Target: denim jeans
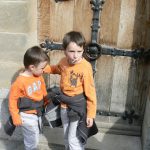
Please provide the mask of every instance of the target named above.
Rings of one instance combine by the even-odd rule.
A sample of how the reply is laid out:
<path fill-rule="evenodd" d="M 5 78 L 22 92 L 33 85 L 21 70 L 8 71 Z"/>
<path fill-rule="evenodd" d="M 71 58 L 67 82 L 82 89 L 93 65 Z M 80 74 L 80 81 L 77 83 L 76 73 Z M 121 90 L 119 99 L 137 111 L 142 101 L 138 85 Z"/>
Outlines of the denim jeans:
<path fill-rule="evenodd" d="M 69 109 L 61 108 L 61 117 L 63 126 L 64 134 L 65 149 L 68 150 L 84 150 L 84 145 L 82 145 L 82 144 L 79 140 L 76 133 L 77 131 L 77 127 L 79 120 L 75 121 L 73 121 L 73 122 L 69 120 L 68 113 L 67 114 L 68 110 Z"/>
<path fill-rule="evenodd" d="M 21 112 L 20 115 L 21 115 L 22 123 L 23 123 L 22 126 L 21 126 L 24 139 L 25 150 L 37 150 L 38 145 L 39 141 L 39 119 L 42 119 L 40 118 L 36 115 L 32 114 L 29 114 Z"/>

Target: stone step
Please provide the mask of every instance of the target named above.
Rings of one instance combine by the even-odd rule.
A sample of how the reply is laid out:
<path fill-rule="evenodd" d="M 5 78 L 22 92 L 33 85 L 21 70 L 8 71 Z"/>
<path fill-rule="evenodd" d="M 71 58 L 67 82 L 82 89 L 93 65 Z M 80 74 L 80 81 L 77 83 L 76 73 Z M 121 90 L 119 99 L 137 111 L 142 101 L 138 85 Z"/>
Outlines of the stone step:
<path fill-rule="evenodd" d="M 96 123 L 98 127 L 100 132 L 115 134 L 125 135 L 140 136 L 141 136 L 141 125 L 138 121 L 134 120 L 135 121 L 131 124 L 128 123 L 128 120 L 124 120 L 120 117 L 106 116 L 98 116 L 96 119 Z"/>
<path fill-rule="evenodd" d="M 5 139 L 0 139 L 0 150 L 24 150 L 24 146 L 22 141 L 17 141 L 11 140 L 9 141 Z M 40 143 L 38 147 L 39 150 L 65 150 L 65 149 L 64 145 L 54 144 Z M 93 150 L 95 149 L 91 149 L 87 148 L 84 150 Z"/>
<path fill-rule="evenodd" d="M 139 124 L 135 124 L 135 123 L 130 125 L 127 123 L 123 123 L 118 120 L 115 121 L 116 117 L 113 121 L 113 118 L 106 118 L 99 121 L 98 122 L 98 118 L 96 121 L 99 131 L 95 136 L 89 138 L 87 142 L 86 149 L 87 150 L 141 150 L 141 140 L 139 132 L 141 128 Z M 39 150 L 64 150 L 63 132 L 63 128 L 55 128 L 53 129 L 48 126 L 45 126 L 43 132 L 40 136 Z M 12 137 L 7 137 L 7 141 L 6 138 L 0 141 L 0 150 L 23 150 L 23 145 L 21 131 L 18 127 Z M 5 134 L 1 134 L 0 138 L 4 138 L 6 136 L 2 136 Z M 137 132 L 139 134 L 134 134 Z M 133 136 L 128 136 L 131 135 Z"/>
<path fill-rule="evenodd" d="M 101 122 L 97 123 L 99 130 L 100 131 L 104 133 L 118 134 L 123 135 L 139 136 L 141 136 L 141 127 L 139 126 L 131 125 L 127 125 L 116 123 L 117 124 L 111 123 L 110 123 Z"/>
<path fill-rule="evenodd" d="M 141 136 L 141 127 L 140 123 L 134 121 L 133 124 L 129 124 L 128 121 L 129 120 L 125 120 L 121 119 L 121 117 L 105 116 L 98 116 L 96 119 L 96 123 L 98 128 L 100 132 L 114 134 L 126 135 L 137 136 Z M 43 123 L 45 124 L 45 129 L 49 129 L 47 128 L 49 127 L 47 122 Z"/>
<path fill-rule="evenodd" d="M 107 134 L 106 132 L 104 133 L 99 130 L 99 132 L 95 135 L 89 138 L 87 142 L 86 148 L 90 150 L 128 150 L 141 150 L 141 138 L 138 136 L 118 135 L 120 134 Z M 62 128 L 56 128 L 52 129 L 48 127 L 45 127 L 43 133 L 43 135 L 41 135 L 40 144 L 46 143 L 45 144 L 45 145 L 49 145 L 49 147 L 56 144 L 57 145 L 61 146 L 64 145 L 63 138 L 63 133 Z"/>
<path fill-rule="evenodd" d="M 40 143 L 38 148 L 40 149 L 38 150 L 65 150 L 65 149 L 64 145 L 55 144 L 51 144 L 45 145 L 45 143 Z M 85 148 L 85 150 L 97 150 L 99 149 L 95 149 Z"/>
<path fill-rule="evenodd" d="M 141 141 L 140 137 L 123 135 L 106 134 L 98 132 L 99 133 L 92 137 L 88 139 L 86 150 L 142 150 L 141 147 Z M 62 139 L 52 135 L 49 135 L 49 137 L 47 137 L 44 135 L 45 133 L 40 137 L 39 150 L 65 150 L 64 147 L 63 142 L 61 145 L 60 143 L 64 140 Z M 0 139 L 0 150 L 24 150 L 23 142 L 21 141 L 12 140 Z M 56 134 L 58 133 L 55 130 Z M 51 137 L 50 138 L 50 139 L 47 138 Z M 50 141 L 52 142 L 47 142 Z M 51 140 L 52 139 L 54 140 Z"/>

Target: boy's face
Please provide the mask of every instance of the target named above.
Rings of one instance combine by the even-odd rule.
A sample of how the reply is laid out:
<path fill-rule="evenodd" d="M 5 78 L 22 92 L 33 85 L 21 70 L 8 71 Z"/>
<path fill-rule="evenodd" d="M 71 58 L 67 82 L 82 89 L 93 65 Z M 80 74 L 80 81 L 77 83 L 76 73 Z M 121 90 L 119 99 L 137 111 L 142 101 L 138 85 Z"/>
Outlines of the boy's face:
<path fill-rule="evenodd" d="M 43 71 L 47 64 L 47 61 L 45 61 L 40 63 L 39 62 L 38 66 L 32 65 L 30 65 L 30 69 L 32 74 L 35 76 L 41 76 L 43 73 Z"/>
<path fill-rule="evenodd" d="M 69 64 L 75 64 L 79 63 L 82 59 L 83 51 L 84 53 L 83 47 L 78 46 L 75 42 L 70 42 L 70 43 L 67 47 L 65 51 L 65 54 L 68 60 Z"/>

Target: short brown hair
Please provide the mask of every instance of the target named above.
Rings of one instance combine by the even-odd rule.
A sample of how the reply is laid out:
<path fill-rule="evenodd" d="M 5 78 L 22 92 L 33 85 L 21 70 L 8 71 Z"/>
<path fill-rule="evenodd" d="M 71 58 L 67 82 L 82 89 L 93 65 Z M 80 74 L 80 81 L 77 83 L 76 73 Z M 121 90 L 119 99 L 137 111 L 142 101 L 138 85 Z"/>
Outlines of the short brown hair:
<path fill-rule="evenodd" d="M 49 58 L 47 54 L 43 49 L 38 46 L 34 46 L 28 49 L 27 50 L 25 54 L 24 53 L 24 58 L 23 62 L 26 69 L 27 67 L 28 69 L 29 65 L 33 65 L 37 66 L 40 62 L 44 62 L 45 61 L 49 62 Z"/>
<path fill-rule="evenodd" d="M 71 31 L 67 33 L 66 33 L 63 39 L 63 47 L 65 50 L 70 43 L 71 42 L 75 42 L 78 46 L 82 47 L 82 45 L 84 49 L 85 45 L 85 42 L 86 44 L 85 39 L 82 33 L 80 32 L 75 31 Z"/>

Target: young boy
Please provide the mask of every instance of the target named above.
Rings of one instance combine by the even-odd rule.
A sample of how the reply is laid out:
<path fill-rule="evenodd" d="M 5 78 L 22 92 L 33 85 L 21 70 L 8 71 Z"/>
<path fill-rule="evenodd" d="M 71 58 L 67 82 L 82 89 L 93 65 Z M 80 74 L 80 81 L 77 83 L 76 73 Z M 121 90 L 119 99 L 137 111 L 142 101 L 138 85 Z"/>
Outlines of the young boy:
<path fill-rule="evenodd" d="M 9 108 L 12 119 L 15 126 L 21 126 L 23 134 L 24 140 L 25 150 L 36 150 L 39 140 L 39 134 L 40 128 L 39 130 L 41 115 L 41 113 L 43 105 L 47 103 L 46 97 L 47 93 L 45 84 L 44 80 L 42 76 L 43 72 L 43 70 L 49 61 L 49 57 L 48 56 L 40 47 L 36 46 L 29 48 L 26 52 L 24 56 L 24 66 L 25 68 L 23 72 L 21 72 L 13 84 L 12 84 L 9 97 Z"/>
<path fill-rule="evenodd" d="M 93 123 L 93 119 L 95 118 L 96 114 L 96 94 L 94 84 L 92 68 L 90 63 L 84 59 L 82 55 L 83 55 L 85 43 L 85 40 L 83 36 L 80 32 L 72 31 L 71 31 L 64 36 L 63 40 L 63 44 L 64 52 L 66 57 L 62 58 L 58 64 L 53 66 L 47 66 L 44 70 L 45 73 L 59 74 L 61 75 L 60 86 L 61 90 L 65 95 L 73 97 L 80 94 L 84 93 L 86 97 L 86 111 L 87 113 L 86 120 L 87 128 L 92 127 Z M 79 138 L 77 134 L 77 127 L 79 123 L 79 118 L 73 119 L 68 115 L 69 109 L 66 103 L 61 103 L 61 116 L 64 132 L 64 136 L 65 146 L 66 150 L 84 150 L 84 146 Z"/>

